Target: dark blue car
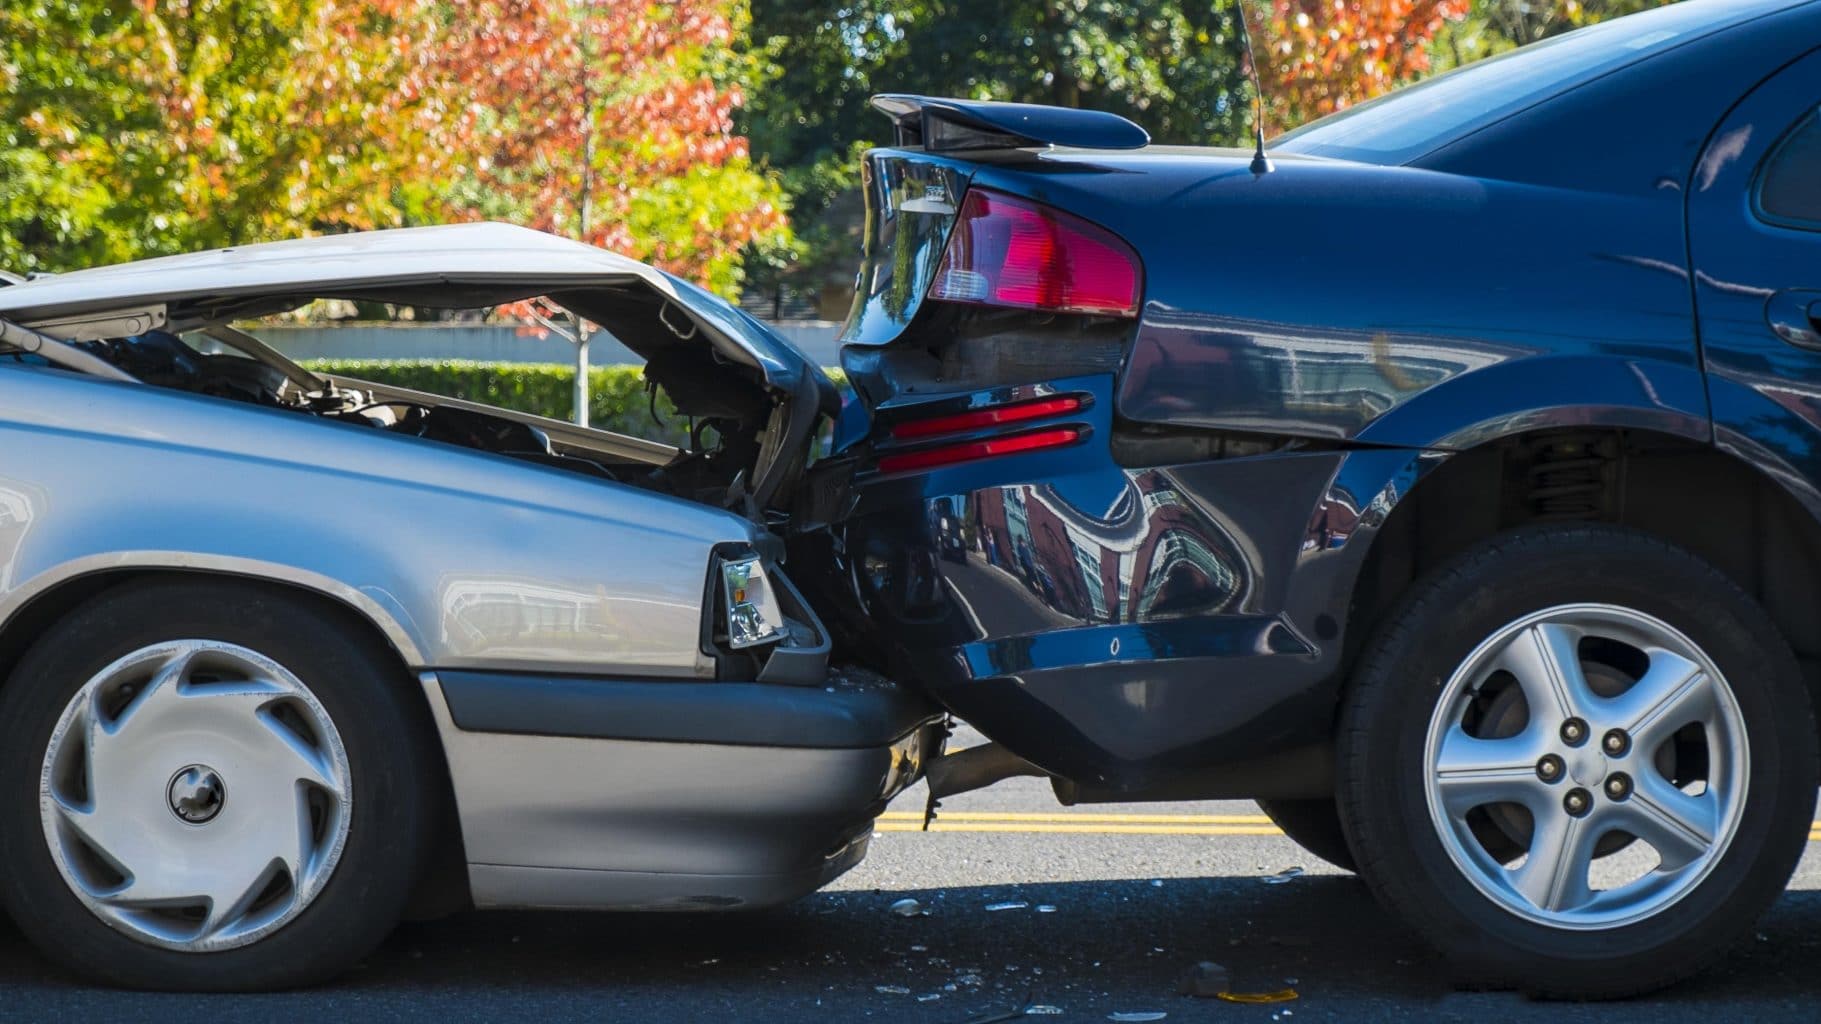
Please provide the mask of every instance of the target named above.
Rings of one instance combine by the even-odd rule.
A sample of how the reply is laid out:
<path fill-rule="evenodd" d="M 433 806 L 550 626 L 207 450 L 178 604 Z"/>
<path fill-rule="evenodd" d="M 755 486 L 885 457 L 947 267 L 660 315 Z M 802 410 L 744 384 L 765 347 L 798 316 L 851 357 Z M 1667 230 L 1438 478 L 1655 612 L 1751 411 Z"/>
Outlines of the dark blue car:
<path fill-rule="evenodd" d="M 1821 652 L 1821 2 L 1694 0 L 1561 36 L 1366 103 L 1270 141 L 1267 152 L 1152 146 L 1137 125 L 1098 113 L 900 95 L 874 100 L 896 122 L 897 144 L 866 157 L 867 249 L 842 361 L 859 400 L 797 521 L 829 523 L 821 606 L 850 609 L 844 643 L 930 694 L 994 742 L 931 770 L 937 796 L 1018 772 L 1048 775 L 1063 803 L 1255 797 L 1295 841 L 1363 878 L 1471 980 L 1566 996 L 1619 996 L 1678 980 L 1720 957 L 1777 897 L 1806 846 L 1816 805 L 1817 737 L 1811 703 Z M 805 539 L 793 567 L 819 554 Z"/>

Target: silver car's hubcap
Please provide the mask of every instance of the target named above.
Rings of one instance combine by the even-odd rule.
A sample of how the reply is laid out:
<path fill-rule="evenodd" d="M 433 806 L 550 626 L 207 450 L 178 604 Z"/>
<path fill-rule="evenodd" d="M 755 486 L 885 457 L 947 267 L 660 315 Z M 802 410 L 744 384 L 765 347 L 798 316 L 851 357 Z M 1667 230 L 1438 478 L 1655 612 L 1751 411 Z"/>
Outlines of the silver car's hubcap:
<path fill-rule="evenodd" d="M 1589 604 L 1550 608 L 1505 625 L 1474 650 L 1448 680 L 1429 724 L 1426 749 L 1426 796 L 1431 819 L 1452 861 L 1481 892 L 1522 918 L 1565 929 L 1613 928 L 1645 919 L 1685 896 L 1710 872 L 1730 844 L 1744 807 L 1749 768 L 1747 739 L 1736 700 L 1718 668 L 1688 637 L 1656 618 L 1619 606 Z"/>
<path fill-rule="evenodd" d="M 110 925 L 146 943 L 186 951 L 220 950 L 251 943 L 290 922 L 319 894 L 335 867 L 347 838 L 352 797 L 347 756 L 335 726 L 314 694 L 286 668 L 247 648 L 212 641 L 184 640 L 142 649 L 103 669 L 71 698 L 52 734 L 43 764 L 39 799 L 43 828 L 54 861 L 66 883 L 86 907 Z"/>

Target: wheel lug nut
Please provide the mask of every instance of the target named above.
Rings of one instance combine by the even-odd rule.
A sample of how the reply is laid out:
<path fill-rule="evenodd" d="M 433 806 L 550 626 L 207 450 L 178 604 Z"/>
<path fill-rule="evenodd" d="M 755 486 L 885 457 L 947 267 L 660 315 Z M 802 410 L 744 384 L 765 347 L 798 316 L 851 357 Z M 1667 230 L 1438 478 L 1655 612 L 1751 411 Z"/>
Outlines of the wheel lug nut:
<path fill-rule="evenodd" d="M 1621 729 L 1612 729 L 1607 732 L 1603 739 L 1603 748 L 1608 756 L 1622 756 L 1629 751 L 1630 743 L 1630 737 Z"/>
<path fill-rule="evenodd" d="M 1584 789 L 1576 788 L 1565 794 L 1563 802 L 1564 809 L 1571 815 L 1577 817 L 1583 816 L 1591 809 L 1592 803 L 1591 794 Z"/>
<path fill-rule="evenodd" d="M 1605 791 L 1612 800 L 1623 800 L 1627 798 L 1632 790 L 1632 783 L 1628 775 L 1622 772 L 1617 772 L 1609 776 L 1605 784 Z"/>
<path fill-rule="evenodd" d="M 1549 754 L 1540 759 L 1536 767 L 1537 776 L 1543 781 L 1550 783 L 1558 781 L 1563 775 L 1565 768 L 1564 763 L 1560 757 L 1554 754 Z"/>
<path fill-rule="evenodd" d="M 1563 740 L 1571 746 L 1578 746 L 1586 740 L 1589 731 L 1586 723 L 1578 718 L 1571 718 L 1562 724 L 1560 734 Z"/>

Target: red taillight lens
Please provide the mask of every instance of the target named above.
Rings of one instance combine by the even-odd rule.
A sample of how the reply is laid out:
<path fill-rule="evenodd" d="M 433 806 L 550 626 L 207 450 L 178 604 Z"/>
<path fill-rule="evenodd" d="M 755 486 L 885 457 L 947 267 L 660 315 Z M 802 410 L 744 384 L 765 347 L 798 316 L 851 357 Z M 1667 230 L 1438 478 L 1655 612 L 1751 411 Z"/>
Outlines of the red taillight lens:
<path fill-rule="evenodd" d="M 1132 317 L 1138 314 L 1140 263 L 1129 245 L 1105 229 L 1035 202 L 976 187 L 967 192 L 929 294 L 934 299 L 1060 312 Z"/>
<path fill-rule="evenodd" d="M 891 426 L 890 434 L 897 439 L 911 439 L 968 431 L 1079 411 L 1085 403 L 1079 396 L 1063 396 L 1039 399 L 968 411 L 951 415 L 908 421 Z"/>
<path fill-rule="evenodd" d="M 882 456 L 878 462 L 879 472 L 890 473 L 927 469 L 990 457 L 1064 446 L 1075 443 L 1083 432 L 1076 428 L 1058 428 L 1014 436 Z"/>

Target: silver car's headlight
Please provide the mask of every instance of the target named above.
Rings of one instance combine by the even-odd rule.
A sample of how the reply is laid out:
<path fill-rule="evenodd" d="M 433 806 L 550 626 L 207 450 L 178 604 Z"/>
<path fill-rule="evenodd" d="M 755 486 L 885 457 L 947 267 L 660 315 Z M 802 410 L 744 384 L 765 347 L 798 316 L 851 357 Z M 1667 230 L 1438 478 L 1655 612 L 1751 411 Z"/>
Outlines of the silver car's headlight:
<path fill-rule="evenodd" d="M 781 609 L 772 590 L 761 557 L 751 556 L 721 561 L 722 624 L 726 630 L 728 646 L 736 650 L 779 641 L 788 635 Z"/>

